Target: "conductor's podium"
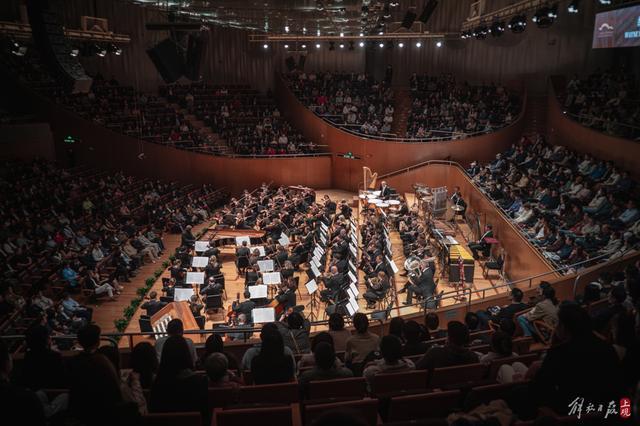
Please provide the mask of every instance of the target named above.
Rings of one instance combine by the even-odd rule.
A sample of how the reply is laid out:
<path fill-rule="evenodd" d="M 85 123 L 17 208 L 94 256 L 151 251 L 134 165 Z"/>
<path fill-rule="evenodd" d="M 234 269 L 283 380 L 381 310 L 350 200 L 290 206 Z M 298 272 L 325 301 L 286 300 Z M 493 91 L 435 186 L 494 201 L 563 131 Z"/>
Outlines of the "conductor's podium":
<path fill-rule="evenodd" d="M 200 329 L 189 307 L 188 302 L 184 301 L 173 302 L 166 305 L 151 317 L 151 326 L 154 332 L 159 333 L 155 338 L 166 336 L 166 331 L 168 323 L 173 319 L 181 319 L 185 331 L 198 330 Z"/>
<path fill-rule="evenodd" d="M 459 244 L 450 245 L 449 258 L 449 282 L 456 283 L 460 282 L 460 273 L 459 260 L 462 259 L 464 271 L 464 277 L 465 283 L 473 283 L 475 262 L 471 253 L 463 246 Z"/>

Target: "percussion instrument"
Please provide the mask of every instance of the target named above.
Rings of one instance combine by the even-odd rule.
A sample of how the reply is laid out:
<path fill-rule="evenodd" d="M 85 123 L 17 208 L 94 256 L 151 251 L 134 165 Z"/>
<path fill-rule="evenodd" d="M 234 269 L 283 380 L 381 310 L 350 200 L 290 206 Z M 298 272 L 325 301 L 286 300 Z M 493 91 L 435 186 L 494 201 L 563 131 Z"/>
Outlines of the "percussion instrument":
<path fill-rule="evenodd" d="M 464 211 L 464 207 L 456 205 L 454 205 L 450 207 L 455 212 L 460 212 Z"/>

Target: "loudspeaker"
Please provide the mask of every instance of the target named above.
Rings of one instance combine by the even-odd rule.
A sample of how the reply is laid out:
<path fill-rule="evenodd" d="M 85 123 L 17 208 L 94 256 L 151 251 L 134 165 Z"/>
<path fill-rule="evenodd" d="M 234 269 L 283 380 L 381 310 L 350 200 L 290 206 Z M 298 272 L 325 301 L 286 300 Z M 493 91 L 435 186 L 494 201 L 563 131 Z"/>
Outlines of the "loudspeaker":
<path fill-rule="evenodd" d="M 428 0 L 428 1 L 423 10 L 419 18 L 420 22 L 426 23 L 430 18 L 438 4 L 438 0 Z"/>
<path fill-rule="evenodd" d="M 71 56 L 71 47 L 67 42 L 61 20 L 56 11 L 64 10 L 62 2 L 55 0 L 27 0 L 27 9 L 34 42 L 38 49 L 45 64 L 63 84 L 65 88 L 73 93 L 87 93 L 90 89 L 92 81 L 76 58 Z"/>
<path fill-rule="evenodd" d="M 296 67 L 296 63 L 294 58 L 291 56 L 290 56 L 285 59 L 285 63 L 289 72 L 294 71 Z"/>
<path fill-rule="evenodd" d="M 180 47 L 171 39 L 167 38 L 159 43 L 155 46 L 147 50 L 147 54 L 166 83 L 172 83 L 178 80 L 184 73 L 184 59 Z"/>
<path fill-rule="evenodd" d="M 187 53 L 186 58 L 185 76 L 191 80 L 195 81 L 200 80 L 200 72 L 205 46 L 205 38 L 199 33 L 191 33 L 189 36 Z"/>
<path fill-rule="evenodd" d="M 300 55 L 299 59 L 298 60 L 298 69 L 302 71 L 304 70 L 305 63 L 306 59 L 306 55 Z"/>
<path fill-rule="evenodd" d="M 417 15 L 414 11 L 410 10 L 409 9 L 406 13 L 401 25 L 406 28 L 410 29 L 414 22 L 417 16 Z"/>

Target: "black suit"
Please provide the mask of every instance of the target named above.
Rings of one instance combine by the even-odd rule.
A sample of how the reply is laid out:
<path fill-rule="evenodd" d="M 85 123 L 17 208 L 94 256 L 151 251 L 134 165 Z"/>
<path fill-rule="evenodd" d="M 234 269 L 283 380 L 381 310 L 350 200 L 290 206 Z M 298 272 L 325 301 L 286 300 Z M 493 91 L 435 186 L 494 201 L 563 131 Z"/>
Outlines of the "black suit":
<path fill-rule="evenodd" d="M 479 241 L 469 244 L 469 247 L 473 254 L 474 259 L 478 259 L 478 251 L 482 251 L 485 256 L 488 256 L 489 252 L 490 244 L 485 240 L 488 238 L 493 238 L 493 234 L 492 230 L 487 230 L 482 236 Z"/>
<path fill-rule="evenodd" d="M 329 278 L 324 280 L 326 289 L 321 291 L 321 295 L 322 299 L 335 298 L 344 282 L 344 278 L 343 274 L 339 273 Z"/>
<path fill-rule="evenodd" d="M 156 313 L 165 306 L 166 306 L 166 303 L 156 300 L 149 300 L 149 301 L 145 303 L 140 307 L 143 309 L 147 312 L 147 316 L 151 317 L 153 315 Z"/>
<path fill-rule="evenodd" d="M 276 296 L 276 300 L 284 305 L 283 307 L 285 312 L 290 308 L 296 306 L 297 299 L 296 298 L 296 294 L 294 289 L 287 289 L 285 292 Z"/>
<path fill-rule="evenodd" d="M 436 287 L 433 277 L 433 273 L 430 268 L 428 268 L 422 271 L 415 284 L 409 284 L 407 288 L 407 304 L 412 304 L 413 293 L 419 294 L 426 298 L 430 297 L 434 294 Z"/>
<path fill-rule="evenodd" d="M 182 233 L 181 242 L 181 246 L 190 246 L 194 245 L 195 241 L 195 237 L 193 235 L 191 231 L 186 231 Z"/>

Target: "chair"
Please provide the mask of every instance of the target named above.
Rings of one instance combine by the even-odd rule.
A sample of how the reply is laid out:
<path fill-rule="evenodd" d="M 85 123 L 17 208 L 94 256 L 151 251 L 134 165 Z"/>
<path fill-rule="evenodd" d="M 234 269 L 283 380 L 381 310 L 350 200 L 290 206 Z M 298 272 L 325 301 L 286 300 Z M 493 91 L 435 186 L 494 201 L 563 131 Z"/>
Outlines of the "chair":
<path fill-rule="evenodd" d="M 411 371 L 398 373 L 384 373 L 373 376 L 371 387 L 372 394 L 379 396 L 389 395 L 390 394 L 413 393 L 426 390 L 427 384 L 428 374 L 427 370 L 415 370 Z"/>
<path fill-rule="evenodd" d="M 201 426 L 202 424 L 201 414 L 197 412 L 178 412 L 174 413 L 152 413 L 142 416 L 142 426 L 172 426 L 176 425 L 187 426 Z"/>
<path fill-rule="evenodd" d="M 507 399 L 510 395 L 514 387 L 525 385 L 529 382 L 511 382 L 513 383 L 496 384 L 492 384 L 473 387 L 465 398 L 463 406 L 463 411 L 469 411 L 481 404 L 486 404 L 497 399 Z"/>
<path fill-rule="evenodd" d="M 434 369 L 429 380 L 429 385 L 431 388 L 452 386 L 457 385 L 462 385 L 477 382 L 483 379 L 487 371 L 487 366 L 483 364 L 478 363 L 476 364 L 471 364 L 440 368 Z"/>
<path fill-rule="evenodd" d="M 242 404 L 289 404 L 299 402 L 300 396 L 298 382 L 261 385 L 243 386 L 239 388 L 238 395 L 238 401 Z"/>
<path fill-rule="evenodd" d="M 204 316 L 200 315 L 195 317 L 194 318 L 200 330 L 204 330 L 206 323 L 206 319 Z"/>
<path fill-rule="evenodd" d="M 290 406 L 231 409 L 215 408 L 213 414 L 211 426 L 241 426 L 263 424 L 271 424 L 281 426 L 301 426 L 299 405 L 295 404 L 288 405 Z"/>
<path fill-rule="evenodd" d="M 139 323 L 140 332 L 152 332 L 154 331 L 152 326 L 150 317 L 149 317 L 145 315 L 140 315 L 142 316 L 138 319 Z"/>
<path fill-rule="evenodd" d="M 382 423 L 378 413 L 378 399 L 362 399 L 364 400 L 349 401 L 321 404 L 310 404 L 304 406 L 303 416 L 305 425 L 309 425 L 319 417 L 327 412 L 334 411 L 349 412 L 367 425 L 377 425 Z"/>
<path fill-rule="evenodd" d="M 206 310 L 213 309 L 219 309 L 223 308 L 222 295 L 218 294 L 216 295 L 210 295 L 206 296 L 205 303 L 205 308 Z"/>
<path fill-rule="evenodd" d="M 362 377 L 354 377 L 350 378 L 329 380 L 317 381 L 310 381 L 308 389 L 309 399 L 315 400 L 335 398 L 344 398 L 363 399 L 366 393 L 366 380 Z"/>
<path fill-rule="evenodd" d="M 488 378 L 492 380 L 496 379 L 498 371 L 502 365 L 508 364 L 512 364 L 515 362 L 520 362 L 528 366 L 539 358 L 538 354 L 534 353 L 522 355 L 516 356 L 512 356 L 493 360 L 489 365 L 489 369 Z"/>
<path fill-rule="evenodd" d="M 545 346 L 550 345 L 555 329 L 555 327 L 550 326 L 545 322 L 541 320 L 536 320 L 532 322 L 533 328 L 537 336 Z"/>
<path fill-rule="evenodd" d="M 237 390 L 223 387 L 219 388 L 214 388 L 210 387 L 208 390 L 208 406 L 210 409 L 220 407 L 224 407 L 235 404 L 237 401 L 238 394 Z"/>
<path fill-rule="evenodd" d="M 460 390 L 452 390 L 450 391 L 436 392 L 392 397 L 389 405 L 388 416 L 386 421 L 390 422 L 416 420 L 421 418 L 445 417 L 459 406 L 461 394 Z"/>
<path fill-rule="evenodd" d="M 518 354 L 523 355 L 529 353 L 531 342 L 532 344 L 533 340 L 531 337 L 521 337 L 513 340 L 512 344 L 513 346 L 513 351 Z"/>
<path fill-rule="evenodd" d="M 482 270 L 484 278 L 488 278 L 489 271 L 497 271 L 500 279 L 504 279 L 504 268 L 506 257 L 506 253 L 505 255 L 501 254 L 495 258 L 492 257 L 482 264 Z"/>

